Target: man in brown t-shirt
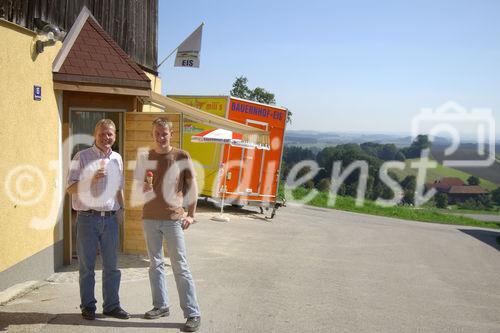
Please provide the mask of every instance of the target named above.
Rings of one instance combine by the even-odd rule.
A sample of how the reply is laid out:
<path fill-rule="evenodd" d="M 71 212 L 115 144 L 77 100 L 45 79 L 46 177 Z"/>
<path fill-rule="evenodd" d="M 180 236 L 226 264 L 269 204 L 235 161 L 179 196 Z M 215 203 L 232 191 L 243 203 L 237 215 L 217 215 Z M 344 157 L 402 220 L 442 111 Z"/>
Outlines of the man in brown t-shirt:
<path fill-rule="evenodd" d="M 180 305 L 187 320 L 184 329 L 189 332 L 197 331 L 201 324 L 200 310 L 197 301 L 194 282 L 187 262 L 184 236 L 184 232 L 194 221 L 197 198 L 197 193 L 193 167 L 189 154 L 182 150 L 172 147 L 170 143 L 172 132 L 172 123 L 164 118 L 158 118 L 153 121 L 152 132 L 154 143 L 154 149 L 150 150 L 144 160 L 150 167 L 146 167 L 148 171 L 144 180 L 145 204 L 143 210 L 143 228 L 150 262 L 149 273 L 153 304 L 153 309 L 145 313 L 145 318 L 154 319 L 169 315 L 169 303 L 165 275 L 165 267 L 163 253 L 163 239 L 165 239 L 179 295 Z M 183 205 L 187 201 L 187 216 L 184 210 Z"/>

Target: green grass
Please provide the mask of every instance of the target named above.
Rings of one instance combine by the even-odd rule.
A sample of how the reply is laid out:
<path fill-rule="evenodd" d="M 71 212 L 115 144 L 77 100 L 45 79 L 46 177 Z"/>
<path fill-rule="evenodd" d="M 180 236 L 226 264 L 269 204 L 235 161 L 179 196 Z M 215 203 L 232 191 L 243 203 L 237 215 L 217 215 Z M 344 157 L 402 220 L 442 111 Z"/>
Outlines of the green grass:
<path fill-rule="evenodd" d="M 445 214 L 436 210 L 435 208 L 417 208 L 405 206 L 383 207 L 377 205 L 372 201 L 365 200 L 364 205 L 359 207 L 355 205 L 355 198 L 344 196 L 337 196 L 334 207 L 328 204 L 328 192 L 320 192 L 311 201 L 305 204 L 317 207 L 329 208 L 366 214 L 390 217 L 408 220 L 426 222 L 458 225 L 482 227 L 489 228 L 500 229 L 500 223 L 485 222 L 462 216 L 451 214 Z M 299 187 L 292 192 L 294 198 L 287 198 L 288 201 L 300 201 L 296 199 L 304 198 L 309 192 L 309 190 Z"/>
<path fill-rule="evenodd" d="M 472 175 L 449 167 L 442 166 L 444 165 L 438 163 L 436 168 L 431 168 L 427 169 L 426 178 L 426 182 L 430 182 L 439 179 L 443 177 L 455 177 L 459 178 L 465 182 L 467 182 L 467 179 Z M 405 161 L 405 169 L 401 170 L 397 169 L 390 169 L 390 171 L 395 173 L 399 178 L 401 180 L 405 178 L 406 176 L 411 175 L 417 176 L 417 169 L 411 167 L 411 163 L 420 160 L 417 158 L 415 159 L 409 159 Z M 499 186 L 492 182 L 484 179 L 480 178 L 480 186 L 481 186 L 491 191 L 497 188 Z"/>

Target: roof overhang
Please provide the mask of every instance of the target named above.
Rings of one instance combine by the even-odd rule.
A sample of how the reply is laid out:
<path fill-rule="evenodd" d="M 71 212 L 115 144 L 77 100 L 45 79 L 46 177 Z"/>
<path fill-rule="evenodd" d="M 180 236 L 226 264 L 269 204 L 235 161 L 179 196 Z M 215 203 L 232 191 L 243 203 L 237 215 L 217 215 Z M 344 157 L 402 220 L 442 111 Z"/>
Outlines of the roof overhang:
<path fill-rule="evenodd" d="M 151 91 L 150 99 L 149 97 L 150 102 L 170 111 L 178 112 L 193 120 L 214 128 L 221 128 L 243 134 L 245 141 L 261 144 L 269 144 L 269 132 L 258 128 L 246 125 L 215 115 L 209 113 L 162 95 Z"/>
<path fill-rule="evenodd" d="M 110 86 L 69 82 L 58 82 L 54 81 L 54 90 L 72 91 L 79 92 L 94 93 L 109 94 L 126 95 L 142 97 L 150 97 L 150 90 L 129 88 L 130 87 Z"/>
<path fill-rule="evenodd" d="M 121 79 L 101 77 L 80 75 L 73 75 L 58 73 L 53 73 L 53 80 L 59 82 L 73 83 L 80 84 L 92 84 L 114 86 L 120 86 L 129 88 L 149 90 L 151 86 L 149 82 L 135 80 Z"/>

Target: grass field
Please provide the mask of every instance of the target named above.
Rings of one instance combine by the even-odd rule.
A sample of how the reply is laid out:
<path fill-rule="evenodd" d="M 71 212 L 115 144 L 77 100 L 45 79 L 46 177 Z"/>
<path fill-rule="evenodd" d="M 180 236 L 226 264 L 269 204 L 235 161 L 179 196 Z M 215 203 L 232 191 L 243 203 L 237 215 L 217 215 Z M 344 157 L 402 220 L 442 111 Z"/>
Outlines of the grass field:
<path fill-rule="evenodd" d="M 427 169 L 426 181 L 429 182 L 439 179 L 443 177 L 457 177 L 461 179 L 465 182 L 471 175 L 468 173 L 444 166 L 438 163 L 437 167 L 432 169 Z M 409 159 L 405 161 L 406 166 L 404 170 L 390 169 L 390 171 L 396 173 L 400 180 L 409 175 L 417 175 L 417 169 L 411 168 L 411 162 L 419 160 L 417 159 Z M 484 179 L 480 178 L 481 182 L 480 183 L 481 186 L 491 191 L 497 188 L 499 186 L 492 182 Z"/>
<path fill-rule="evenodd" d="M 371 201 L 366 200 L 363 206 L 359 207 L 355 206 L 355 199 L 350 197 L 337 196 L 334 207 L 328 204 L 328 193 L 324 192 L 320 192 L 310 201 L 304 204 L 318 207 L 329 208 L 374 215 L 384 216 L 408 220 L 435 223 L 473 226 L 500 229 L 500 224 L 480 221 L 467 217 L 451 214 L 447 214 L 440 212 L 433 208 L 417 208 L 405 206 L 382 207 Z M 292 197 L 287 197 L 287 201 L 298 202 L 300 198 L 304 198 L 309 192 L 309 190 L 299 187 L 292 192 Z"/>

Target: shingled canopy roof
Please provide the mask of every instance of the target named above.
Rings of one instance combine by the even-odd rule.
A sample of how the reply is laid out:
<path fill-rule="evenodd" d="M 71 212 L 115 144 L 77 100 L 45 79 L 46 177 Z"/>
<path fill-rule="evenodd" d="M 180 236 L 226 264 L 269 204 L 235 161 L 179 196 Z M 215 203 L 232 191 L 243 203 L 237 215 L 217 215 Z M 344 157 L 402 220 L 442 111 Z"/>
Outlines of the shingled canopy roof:
<path fill-rule="evenodd" d="M 78 17 L 64 41 L 63 46 L 53 64 L 53 78 L 55 82 L 86 84 L 110 86 L 150 90 L 150 81 L 143 71 L 102 28 L 86 7 L 84 7 Z"/>

